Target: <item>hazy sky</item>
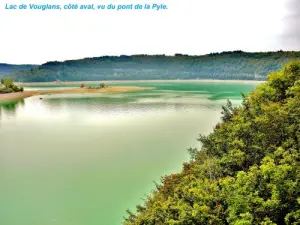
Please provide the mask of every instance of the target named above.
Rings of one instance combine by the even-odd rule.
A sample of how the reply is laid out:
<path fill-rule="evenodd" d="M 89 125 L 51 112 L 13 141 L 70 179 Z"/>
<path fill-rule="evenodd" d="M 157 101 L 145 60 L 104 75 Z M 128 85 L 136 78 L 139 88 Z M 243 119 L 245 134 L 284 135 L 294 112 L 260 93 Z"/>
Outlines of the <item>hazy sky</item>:
<path fill-rule="evenodd" d="M 300 0 L 164 0 L 158 1 L 168 5 L 169 9 L 161 12 L 149 11 L 56 11 L 14 11 L 4 10 L 6 3 L 20 4 L 24 3 L 65 4 L 70 2 L 104 4 L 112 2 L 116 4 L 156 3 L 156 0 L 45 0 L 7 0 L 0 3 L 0 62 L 25 64 L 26 63 L 43 63 L 47 61 L 71 59 L 106 55 L 135 54 L 169 54 L 180 53 L 196 55 L 231 50 L 258 51 L 287 50 L 300 50 Z"/>

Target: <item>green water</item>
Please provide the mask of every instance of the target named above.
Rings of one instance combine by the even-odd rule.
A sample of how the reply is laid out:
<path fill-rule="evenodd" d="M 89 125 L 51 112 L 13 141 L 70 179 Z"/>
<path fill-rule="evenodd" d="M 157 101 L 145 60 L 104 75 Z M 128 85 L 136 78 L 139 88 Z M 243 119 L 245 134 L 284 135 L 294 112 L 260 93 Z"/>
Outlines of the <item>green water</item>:
<path fill-rule="evenodd" d="M 0 104 L 0 224 L 7 225 L 114 225 L 121 224 L 127 208 L 132 209 L 155 187 L 153 181 L 159 181 L 162 175 L 180 171 L 182 163 L 189 159 L 186 148 L 200 146 L 196 139 L 199 133 L 206 134 L 212 131 L 214 124 L 220 120 L 221 105 L 229 98 L 236 104 L 241 103 L 240 92 L 247 93 L 255 88 L 255 84 L 184 82 L 149 82 L 147 83 L 128 83 L 119 85 L 154 87 L 156 89 L 120 94 L 87 94 L 61 95 L 37 96 L 11 103 Z M 46 88 L 37 86 L 32 89 Z"/>

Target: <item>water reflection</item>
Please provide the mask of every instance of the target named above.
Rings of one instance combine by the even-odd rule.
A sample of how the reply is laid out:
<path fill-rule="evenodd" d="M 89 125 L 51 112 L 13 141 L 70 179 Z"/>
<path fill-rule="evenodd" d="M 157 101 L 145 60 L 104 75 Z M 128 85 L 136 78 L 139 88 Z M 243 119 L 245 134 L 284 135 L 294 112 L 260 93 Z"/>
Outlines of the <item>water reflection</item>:
<path fill-rule="evenodd" d="M 74 97 L 68 96 L 70 97 L 61 96 L 61 98 L 44 98 L 41 103 L 49 111 L 55 111 L 57 112 L 62 111 L 67 108 L 75 112 L 80 112 L 82 113 L 87 112 L 94 113 L 98 113 L 102 115 L 114 115 L 118 114 L 127 115 L 138 114 L 140 115 L 152 112 L 155 113 L 165 113 L 169 111 L 174 111 L 178 112 L 192 110 L 201 110 L 209 108 L 210 109 L 220 109 L 223 102 L 225 103 L 225 101 L 211 101 L 206 98 L 199 95 L 196 99 L 190 96 L 182 98 L 166 97 L 164 96 L 155 98 L 151 97 L 147 98 L 140 98 L 129 96 L 124 95 L 122 98 L 98 96 L 81 97 L 81 98 Z"/>
<path fill-rule="evenodd" d="M 17 100 L 6 102 L 0 102 L 0 118 L 4 113 L 8 115 L 9 116 L 15 116 L 19 107 L 25 105 L 25 103 L 24 99 L 19 99 L 21 100 Z"/>

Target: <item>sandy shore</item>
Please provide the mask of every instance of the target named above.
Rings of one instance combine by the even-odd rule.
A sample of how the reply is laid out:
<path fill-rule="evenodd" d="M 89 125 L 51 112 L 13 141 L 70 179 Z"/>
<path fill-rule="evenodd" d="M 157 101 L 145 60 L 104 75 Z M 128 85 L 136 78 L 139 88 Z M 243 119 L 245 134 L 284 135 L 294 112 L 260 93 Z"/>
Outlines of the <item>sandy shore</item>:
<path fill-rule="evenodd" d="M 57 94 L 62 94 L 67 93 L 65 94 L 88 93 L 114 93 L 121 92 L 136 91 L 143 90 L 146 88 L 136 87 L 107 87 L 105 88 L 97 89 L 81 88 L 61 89 L 56 90 L 52 89 L 46 90 L 36 90 L 20 92 L 16 93 L 0 94 L 0 101 L 8 101 L 22 99 L 29 97 L 38 95 Z"/>

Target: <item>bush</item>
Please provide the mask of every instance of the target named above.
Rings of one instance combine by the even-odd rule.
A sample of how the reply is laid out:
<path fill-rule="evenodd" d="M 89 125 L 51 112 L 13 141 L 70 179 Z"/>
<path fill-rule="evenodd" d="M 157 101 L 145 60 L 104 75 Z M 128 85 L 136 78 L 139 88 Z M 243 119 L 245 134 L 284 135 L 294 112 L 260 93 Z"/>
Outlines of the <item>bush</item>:
<path fill-rule="evenodd" d="M 14 92 L 19 92 L 20 90 L 18 86 L 14 85 L 13 84 L 12 89 Z"/>
<path fill-rule="evenodd" d="M 4 85 L 2 86 L 0 85 L 0 92 L 4 91 L 5 89 L 6 91 L 6 87 Z"/>
<path fill-rule="evenodd" d="M 12 82 L 14 81 L 10 78 L 5 78 L 7 79 L 3 79 L 1 80 L 0 89 L 0 93 L 6 93 L 19 92 L 23 92 L 24 90 L 24 88 L 23 87 L 19 87 Z"/>
<path fill-rule="evenodd" d="M 6 93 L 11 93 L 15 91 L 11 88 L 7 88 L 6 91 Z"/>

